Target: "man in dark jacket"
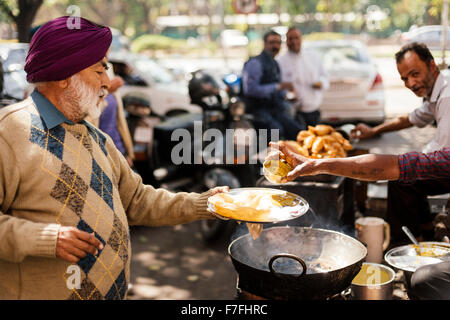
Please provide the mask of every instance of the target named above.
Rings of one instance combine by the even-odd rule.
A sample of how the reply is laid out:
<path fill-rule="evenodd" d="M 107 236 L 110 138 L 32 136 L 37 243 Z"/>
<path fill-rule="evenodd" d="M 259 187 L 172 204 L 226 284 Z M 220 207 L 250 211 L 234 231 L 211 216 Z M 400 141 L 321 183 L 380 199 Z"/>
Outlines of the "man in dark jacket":
<path fill-rule="evenodd" d="M 281 82 L 281 75 L 279 66 L 276 60 L 274 59 L 280 50 L 281 44 L 281 36 L 274 31 L 270 31 L 264 35 L 264 49 L 261 54 L 251 59 L 245 63 L 243 70 L 243 90 L 248 112 L 253 115 L 262 128 L 267 129 L 278 129 L 280 138 L 295 140 L 299 131 L 306 129 L 297 122 L 289 111 L 290 108 L 288 99 L 295 99 L 293 95 L 294 89 L 292 83 L 288 82 Z"/>

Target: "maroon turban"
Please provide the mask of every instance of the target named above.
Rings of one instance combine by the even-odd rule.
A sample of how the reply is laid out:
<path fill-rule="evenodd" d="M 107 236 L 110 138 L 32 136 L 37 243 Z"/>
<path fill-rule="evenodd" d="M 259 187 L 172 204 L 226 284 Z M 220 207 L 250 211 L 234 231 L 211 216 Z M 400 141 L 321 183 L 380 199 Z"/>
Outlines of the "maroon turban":
<path fill-rule="evenodd" d="M 83 18 L 66 16 L 57 18 L 40 27 L 32 39 L 26 61 L 25 70 L 27 74 L 27 81 L 31 83 L 63 80 L 100 61 L 104 58 L 110 46 L 112 39 L 112 34 L 108 27 L 100 26 Z"/>

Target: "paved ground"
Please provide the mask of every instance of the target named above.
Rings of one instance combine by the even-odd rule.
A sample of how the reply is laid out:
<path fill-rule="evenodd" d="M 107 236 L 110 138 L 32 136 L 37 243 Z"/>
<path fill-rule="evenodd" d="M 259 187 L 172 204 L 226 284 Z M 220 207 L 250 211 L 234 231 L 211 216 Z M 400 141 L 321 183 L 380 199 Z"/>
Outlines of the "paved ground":
<path fill-rule="evenodd" d="M 236 290 L 236 275 L 230 259 L 227 254 L 228 238 L 220 239 L 215 245 L 206 245 L 199 235 L 197 222 L 173 227 L 151 228 L 140 227 L 131 229 L 131 240 L 133 252 L 131 266 L 131 281 L 133 286 L 128 299 L 199 299 L 226 300 L 235 298 Z"/>

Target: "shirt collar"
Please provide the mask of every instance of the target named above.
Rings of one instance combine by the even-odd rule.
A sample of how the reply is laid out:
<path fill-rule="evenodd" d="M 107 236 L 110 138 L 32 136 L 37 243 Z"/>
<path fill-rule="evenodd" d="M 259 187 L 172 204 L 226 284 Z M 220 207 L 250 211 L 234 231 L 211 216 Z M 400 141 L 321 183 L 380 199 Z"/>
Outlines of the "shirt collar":
<path fill-rule="evenodd" d="M 437 101 L 442 90 L 448 83 L 447 81 L 441 72 L 440 72 L 435 82 L 430 99 L 429 101 L 433 103 Z"/>
<path fill-rule="evenodd" d="M 44 122 L 47 128 L 50 129 L 54 128 L 64 122 L 71 124 L 75 123 L 66 118 L 63 113 L 56 108 L 53 103 L 50 102 L 45 96 L 40 93 L 36 89 L 32 92 L 31 97 L 36 106 L 38 111 Z"/>

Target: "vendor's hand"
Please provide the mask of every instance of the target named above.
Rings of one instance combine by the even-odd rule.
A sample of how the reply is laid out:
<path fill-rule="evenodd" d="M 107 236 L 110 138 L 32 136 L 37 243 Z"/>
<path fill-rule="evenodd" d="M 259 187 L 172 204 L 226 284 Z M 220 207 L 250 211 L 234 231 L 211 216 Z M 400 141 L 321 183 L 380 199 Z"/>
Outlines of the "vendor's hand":
<path fill-rule="evenodd" d="M 267 154 L 266 160 L 280 159 L 284 159 L 294 169 L 289 172 L 286 178 L 282 179 L 282 183 L 294 180 L 300 176 L 311 175 L 315 175 L 320 173 L 316 171 L 316 160 L 307 158 L 290 150 L 282 141 L 276 143 L 270 142 L 270 146 L 276 150 Z"/>
<path fill-rule="evenodd" d="M 373 128 L 365 124 L 361 123 L 357 125 L 356 125 L 354 129 L 350 132 L 350 138 L 353 139 L 367 139 L 373 137 L 375 134 L 375 132 Z"/>
<path fill-rule="evenodd" d="M 62 226 L 59 231 L 57 240 L 56 249 L 56 257 L 60 258 L 66 261 L 73 263 L 77 263 L 82 258 L 86 257 L 87 253 L 90 253 L 94 255 L 98 255 L 98 250 L 103 250 L 103 244 L 92 234 L 85 232 L 74 227 Z"/>

